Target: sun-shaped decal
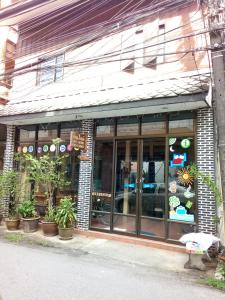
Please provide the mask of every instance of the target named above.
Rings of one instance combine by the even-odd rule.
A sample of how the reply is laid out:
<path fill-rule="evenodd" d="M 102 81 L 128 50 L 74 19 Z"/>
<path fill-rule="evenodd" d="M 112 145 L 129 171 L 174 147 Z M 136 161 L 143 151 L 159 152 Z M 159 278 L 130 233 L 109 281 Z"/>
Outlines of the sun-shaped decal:
<path fill-rule="evenodd" d="M 194 179 L 194 177 L 190 174 L 186 168 L 183 168 L 177 172 L 178 178 L 178 182 L 179 182 L 184 185 L 189 185 L 193 183 Z"/>

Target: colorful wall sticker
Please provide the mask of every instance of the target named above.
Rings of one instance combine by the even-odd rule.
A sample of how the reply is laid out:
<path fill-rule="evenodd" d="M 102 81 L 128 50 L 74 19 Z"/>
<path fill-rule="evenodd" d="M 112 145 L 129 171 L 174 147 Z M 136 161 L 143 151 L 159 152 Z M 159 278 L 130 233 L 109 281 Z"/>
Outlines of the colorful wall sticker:
<path fill-rule="evenodd" d="M 28 149 L 27 146 L 24 146 L 22 149 L 23 154 L 24 153 L 27 153 Z"/>
<path fill-rule="evenodd" d="M 193 198 L 195 195 L 195 193 L 191 192 L 191 186 L 190 184 L 184 193 L 185 198 L 190 199 L 188 198 Z"/>
<path fill-rule="evenodd" d="M 64 153 L 66 150 L 66 145 L 62 144 L 62 146 L 61 144 L 59 149 L 61 153 Z"/>
<path fill-rule="evenodd" d="M 49 151 L 49 146 L 48 145 L 44 145 L 43 148 L 43 152 L 46 153 Z"/>
<path fill-rule="evenodd" d="M 190 222 L 194 222 L 194 215 L 192 214 L 187 214 L 187 209 L 186 211 L 185 207 L 181 206 L 181 205 L 177 207 L 175 212 L 173 211 L 171 212 L 170 210 L 170 219 L 175 220 Z"/>
<path fill-rule="evenodd" d="M 20 153 L 22 152 L 22 147 L 20 146 L 17 147 L 17 152 Z"/>
<path fill-rule="evenodd" d="M 38 154 L 41 154 L 42 152 L 42 147 L 40 146 L 38 146 L 37 151 Z"/>
<path fill-rule="evenodd" d="M 181 142 L 181 147 L 185 149 L 188 149 L 190 147 L 191 143 L 189 139 L 183 139 Z"/>
<path fill-rule="evenodd" d="M 169 152 L 175 152 L 175 149 L 174 151 L 173 146 L 170 146 L 169 150 L 171 151 Z"/>
<path fill-rule="evenodd" d="M 180 201 L 178 197 L 174 196 L 170 196 L 169 199 L 169 203 L 171 211 L 174 211 L 175 207 L 178 207 L 176 206 L 180 205 Z"/>
<path fill-rule="evenodd" d="M 193 203 L 192 201 L 188 200 L 185 206 L 186 208 L 190 209 L 192 207 Z"/>
<path fill-rule="evenodd" d="M 172 193 L 176 193 L 177 189 L 177 185 L 176 181 L 173 181 L 169 183 L 169 191 Z"/>
<path fill-rule="evenodd" d="M 68 144 L 70 145 L 67 145 L 67 151 L 69 151 L 69 152 L 73 151 L 73 147 L 74 148 L 72 144 Z"/>
<path fill-rule="evenodd" d="M 169 144 L 171 147 L 174 143 L 175 145 L 176 139 L 176 138 L 169 138 Z"/>
<path fill-rule="evenodd" d="M 173 160 L 170 161 L 170 166 L 171 168 L 178 167 L 184 167 L 184 163 L 187 161 L 187 157 L 186 153 L 182 153 L 184 154 L 173 154 Z"/>
<path fill-rule="evenodd" d="M 50 146 L 50 152 L 55 152 L 56 148 L 57 147 L 53 144 L 51 145 Z"/>
<path fill-rule="evenodd" d="M 194 178 L 189 172 L 186 168 L 184 168 L 178 171 L 177 172 L 178 178 L 178 182 L 179 182 L 184 185 L 189 185 L 193 183 L 194 179 Z"/>
<path fill-rule="evenodd" d="M 29 145 L 28 147 L 28 151 L 29 153 L 33 153 L 34 151 L 34 146 L 33 145 Z"/>

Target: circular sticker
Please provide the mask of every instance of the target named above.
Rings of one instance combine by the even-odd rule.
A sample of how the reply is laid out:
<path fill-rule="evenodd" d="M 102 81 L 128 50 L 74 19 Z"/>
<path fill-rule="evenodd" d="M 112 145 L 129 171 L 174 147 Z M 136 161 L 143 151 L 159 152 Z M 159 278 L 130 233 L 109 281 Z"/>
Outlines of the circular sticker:
<path fill-rule="evenodd" d="M 183 139 L 181 142 L 181 147 L 185 149 L 189 148 L 191 144 L 190 140 L 188 139 Z"/>
<path fill-rule="evenodd" d="M 40 153 L 38 154 L 42 153 L 42 147 L 39 146 L 37 149 L 37 153 Z"/>
<path fill-rule="evenodd" d="M 27 153 L 28 149 L 27 146 L 24 146 L 22 150 L 23 153 Z"/>
<path fill-rule="evenodd" d="M 62 153 L 66 151 L 66 146 L 64 144 L 59 146 L 61 147 L 58 149 L 60 149 L 60 153 L 61 151 Z"/>
<path fill-rule="evenodd" d="M 22 151 L 22 147 L 20 146 L 17 147 L 17 152 L 21 153 Z"/>
<path fill-rule="evenodd" d="M 68 146 L 67 144 L 67 151 L 71 152 L 72 150 L 73 152 L 73 145 L 69 144 Z"/>
<path fill-rule="evenodd" d="M 171 138 L 170 137 L 169 142 L 170 147 L 171 145 L 175 144 L 176 140 L 176 138 Z"/>
<path fill-rule="evenodd" d="M 46 152 L 44 153 L 48 152 L 49 148 L 49 146 L 48 145 L 44 145 L 43 148 L 43 152 Z"/>
<path fill-rule="evenodd" d="M 53 143 L 50 147 L 50 152 L 55 152 L 56 148 L 56 147 Z"/>
<path fill-rule="evenodd" d="M 28 152 L 31 153 L 34 151 L 34 146 L 32 145 L 31 144 L 28 148 Z"/>

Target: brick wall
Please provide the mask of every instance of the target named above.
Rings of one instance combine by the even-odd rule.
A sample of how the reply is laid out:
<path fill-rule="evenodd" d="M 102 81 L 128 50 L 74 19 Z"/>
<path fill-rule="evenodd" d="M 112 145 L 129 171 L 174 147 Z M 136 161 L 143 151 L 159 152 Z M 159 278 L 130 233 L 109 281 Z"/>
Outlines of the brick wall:
<path fill-rule="evenodd" d="M 205 108 L 203 109 L 199 109 L 197 113 L 197 164 L 200 170 L 205 174 L 209 175 L 213 178 L 215 178 L 215 166 L 214 129 L 213 110 L 210 108 Z M 203 184 L 199 180 L 198 185 L 198 231 L 200 232 L 211 233 L 216 234 L 216 226 L 213 222 L 213 218 L 216 214 L 215 198 L 212 192 Z"/>
<path fill-rule="evenodd" d="M 88 230 L 89 228 L 89 222 L 90 202 L 91 192 L 92 176 L 92 172 L 93 150 L 93 121 L 91 120 L 84 120 L 86 121 L 82 121 L 82 132 L 88 133 L 87 151 L 81 151 L 81 155 L 86 155 L 90 158 L 89 159 L 88 161 L 80 161 L 79 178 L 78 200 L 77 211 L 77 227 L 82 230 Z"/>
<path fill-rule="evenodd" d="M 7 125 L 7 129 L 6 146 L 4 154 L 4 170 L 12 170 L 13 168 L 13 164 L 15 141 L 15 126 L 11 125 Z M 9 206 L 9 197 L 7 197 L 3 199 L 3 213 L 5 217 L 8 216 Z"/>

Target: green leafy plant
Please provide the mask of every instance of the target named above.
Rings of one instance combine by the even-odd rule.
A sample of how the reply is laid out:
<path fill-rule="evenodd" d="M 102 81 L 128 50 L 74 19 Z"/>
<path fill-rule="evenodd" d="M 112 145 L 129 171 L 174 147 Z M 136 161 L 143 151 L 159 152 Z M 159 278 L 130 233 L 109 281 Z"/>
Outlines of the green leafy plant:
<path fill-rule="evenodd" d="M 17 217 L 18 213 L 18 206 L 17 197 L 19 193 L 20 189 L 20 173 L 14 170 L 5 170 L 1 172 L 0 173 L 0 195 L 1 203 L 5 197 L 9 197 L 10 201 L 9 202 L 9 218 L 13 218 Z"/>
<path fill-rule="evenodd" d="M 16 158 L 20 163 L 26 170 L 28 174 L 28 180 L 35 183 L 35 192 L 38 192 L 40 187 L 44 188 L 45 194 L 48 200 L 48 207 L 50 210 L 53 206 L 53 198 L 55 193 L 57 189 L 61 189 L 64 187 L 69 185 L 71 183 L 66 179 L 65 172 L 62 167 L 68 155 L 62 155 L 57 153 L 53 157 L 48 154 L 44 155 L 40 157 L 35 157 L 30 154 L 21 154 Z M 52 142 L 58 147 L 61 142 L 61 139 L 56 139 Z"/>
<path fill-rule="evenodd" d="M 225 262 L 219 262 L 218 266 L 218 270 L 221 275 L 225 278 Z"/>
<path fill-rule="evenodd" d="M 198 169 L 197 165 L 196 164 L 192 164 L 188 166 L 187 165 L 187 169 L 190 173 L 195 179 L 200 179 L 204 185 L 205 184 L 214 194 L 218 205 L 221 205 L 223 200 L 222 195 L 222 194 L 219 188 L 215 182 L 210 176 L 206 175 Z"/>
<path fill-rule="evenodd" d="M 56 220 L 56 209 L 53 207 L 49 206 L 46 214 L 44 218 L 44 221 L 47 222 L 55 222 Z"/>
<path fill-rule="evenodd" d="M 205 278 L 207 279 L 202 279 L 198 281 L 198 283 L 203 284 L 216 288 L 220 290 L 225 291 L 225 281 L 223 281 L 213 278 Z"/>
<path fill-rule="evenodd" d="M 37 217 L 37 211 L 36 213 L 34 202 L 31 200 L 26 200 L 22 202 L 19 206 L 18 210 L 20 214 L 23 218 L 32 218 Z"/>
<path fill-rule="evenodd" d="M 56 221 L 59 227 L 62 228 L 70 228 L 76 220 L 76 210 L 74 206 L 74 204 L 71 197 L 65 197 L 60 200 L 60 204 L 57 208 L 56 213 Z"/>

